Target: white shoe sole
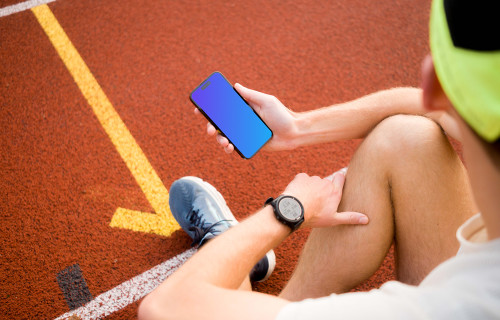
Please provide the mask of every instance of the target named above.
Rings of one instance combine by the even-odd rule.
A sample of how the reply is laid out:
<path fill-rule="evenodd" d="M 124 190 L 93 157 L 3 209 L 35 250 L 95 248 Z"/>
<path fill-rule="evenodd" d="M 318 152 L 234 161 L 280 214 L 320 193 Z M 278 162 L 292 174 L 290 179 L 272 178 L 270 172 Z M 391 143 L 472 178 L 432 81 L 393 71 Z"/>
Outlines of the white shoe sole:
<path fill-rule="evenodd" d="M 266 281 L 270 277 L 274 270 L 276 265 L 276 258 L 275 254 L 273 250 L 270 250 L 266 255 L 268 259 L 268 263 L 269 265 L 268 270 L 264 278 L 257 282 L 262 282 Z"/>

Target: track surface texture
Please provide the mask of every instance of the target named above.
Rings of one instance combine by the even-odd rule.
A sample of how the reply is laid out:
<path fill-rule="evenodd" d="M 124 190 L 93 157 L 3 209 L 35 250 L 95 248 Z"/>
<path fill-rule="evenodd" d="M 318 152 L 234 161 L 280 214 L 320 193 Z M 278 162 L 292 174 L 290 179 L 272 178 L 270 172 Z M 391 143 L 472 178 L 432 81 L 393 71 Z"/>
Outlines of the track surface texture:
<path fill-rule="evenodd" d="M 298 172 L 326 176 L 346 165 L 360 141 L 344 141 L 277 153 L 259 152 L 252 160 L 243 160 L 235 153 L 228 156 L 205 131 L 205 121 L 194 113 L 188 97 L 191 90 L 213 71 L 221 71 L 229 80 L 276 96 L 294 111 L 305 111 L 356 98 L 374 91 L 399 86 L 419 86 L 421 60 L 428 51 L 427 24 L 430 1 L 303 0 L 207 1 L 161 1 L 59 0 L 47 4 L 168 191 L 177 178 L 188 175 L 198 176 L 212 184 L 222 193 L 235 216 L 241 220 L 261 207 L 267 197 L 278 195 Z M 168 236 L 109 226 L 115 211 L 120 208 L 155 214 L 155 210 L 146 197 L 31 10 L 0 17 L 0 219 L 0 317 L 6 319 L 52 319 L 64 314 L 76 305 L 64 292 L 79 287 L 76 298 L 82 304 L 189 249 L 191 240 L 181 229 Z M 269 281 L 255 286 L 258 291 L 277 294 L 290 276 L 309 231 L 300 229 L 276 249 L 277 267 Z M 369 290 L 394 277 L 393 256 L 391 252 L 379 271 L 355 290 Z M 135 319 L 138 301 L 106 317 L 110 319 Z M 16 3 L 2 0 L 0 8 Z"/>

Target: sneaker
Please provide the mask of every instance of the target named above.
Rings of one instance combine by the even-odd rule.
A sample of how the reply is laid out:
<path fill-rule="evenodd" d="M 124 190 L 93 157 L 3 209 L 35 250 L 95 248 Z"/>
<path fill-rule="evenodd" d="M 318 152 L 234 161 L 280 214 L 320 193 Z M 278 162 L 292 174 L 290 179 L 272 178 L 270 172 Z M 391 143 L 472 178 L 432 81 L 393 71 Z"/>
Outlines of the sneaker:
<path fill-rule="evenodd" d="M 182 228 L 193 240 L 192 246 L 200 247 L 207 241 L 222 233 L 234 225 L 238 223 L 228 207 L 223 197 L 213 186 L 199 178 L 187 176 L 175 181 L 171 186 L 169 198 L 169 204 L 173 215 Z"/>
<path fill-rule="evenodd" d="M 221 194 L 210 184 L 197 177 L 188 176 L 175 181 L 171 186 L 169 198 L 169 204 L 173 215 L 182 228 L 193 240 L 192 246 L 201 247 L 209 240 L 222 233 L 238 223 L 230 210 Z M 271 250 L 255 265 L 250 274 L 251 281 L 263 281 L 267 280 L 273 271 L 276 263 L 274 251 Z"/>
<path fill-rule="evenodd" d="M 267 280 L 270 276 L 274 270 L 276 264 L 276 260 L 275 255 L 273 250 L 271 250 L 255 265 L 250 273 L 250 282 L 263 282 Z"/>

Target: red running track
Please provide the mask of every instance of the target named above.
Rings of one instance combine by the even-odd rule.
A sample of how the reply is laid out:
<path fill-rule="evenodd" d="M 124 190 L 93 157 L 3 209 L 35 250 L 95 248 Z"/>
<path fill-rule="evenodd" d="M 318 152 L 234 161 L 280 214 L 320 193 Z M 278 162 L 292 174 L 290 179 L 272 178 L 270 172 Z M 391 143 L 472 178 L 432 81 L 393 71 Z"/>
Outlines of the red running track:
<path fill-rule="evenodd" d="M 348 100 L 381 89 L 399 86 L 419 86 L 420 62 L 428 50 L 427 37 L 428 1 L 389 0 L 385 1 L 340 0 L 332 1 L 119 1 L 99 0 L 74 1 L 61 0 L 48 5 L 167 188 L 177 178 L 187 175 L 199 176 L 219 188 L 237 218 L 242 219 L 259 208 L 268 196 L 277 195 L 298 172 L 324 176 L 347 165 L 358 141 L 347 141 L 303 148 L 292 152 L 260 153 L 250 161 L 241 160 L 237 154 L 227 155 L 204 132 L 205 122 L 193 114 L 188 95 L 199 82 L 216 69 L 223 72 L 229 80 L 274 95 L 294 111 L 304 111 Z M 111 219 L 117 207 L 149 212 L 153 210 L 30 10 L 0 18 L 0 189 L 3 195 L 0 199 L 0 314 L 6 318 L 54 318 L 70 310 L 57 281 L 57 273 L 78 263 L 92 297 L 96 296 L 188 249 L 191 239 L 181 231 L 169 237 L 109 227 Z M 308 231 L 301 230 L 288 239 L 276 250 L 278 266 L 269 281 L 255 287 L 259 291 L 277 294 L 290 276 Z M 367 290 L 393 278 L 392 253 L 378 272 L 355 290 Z M 135 317 L 137 302 L 108 317 L 112 319 L 127 319 Z M 15 1 L 2 1 L 1 8 Z"/>

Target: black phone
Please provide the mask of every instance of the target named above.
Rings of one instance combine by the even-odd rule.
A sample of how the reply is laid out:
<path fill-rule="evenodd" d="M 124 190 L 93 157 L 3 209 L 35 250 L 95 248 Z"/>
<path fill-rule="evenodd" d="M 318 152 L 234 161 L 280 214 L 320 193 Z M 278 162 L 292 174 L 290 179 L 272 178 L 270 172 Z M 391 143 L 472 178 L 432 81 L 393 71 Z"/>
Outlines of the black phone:
<path fill-rule="evenodd" d="M 223 75 L 219 72 L 214 72 L 193 91 L 190 96 L 191 101 L 210 122 L 219 131 L 227 138 L 241 157 L 248 159 L 252 157 L 271 139 L 273 134 L 271 130 L 251 107 L 239 94 Z"/>

